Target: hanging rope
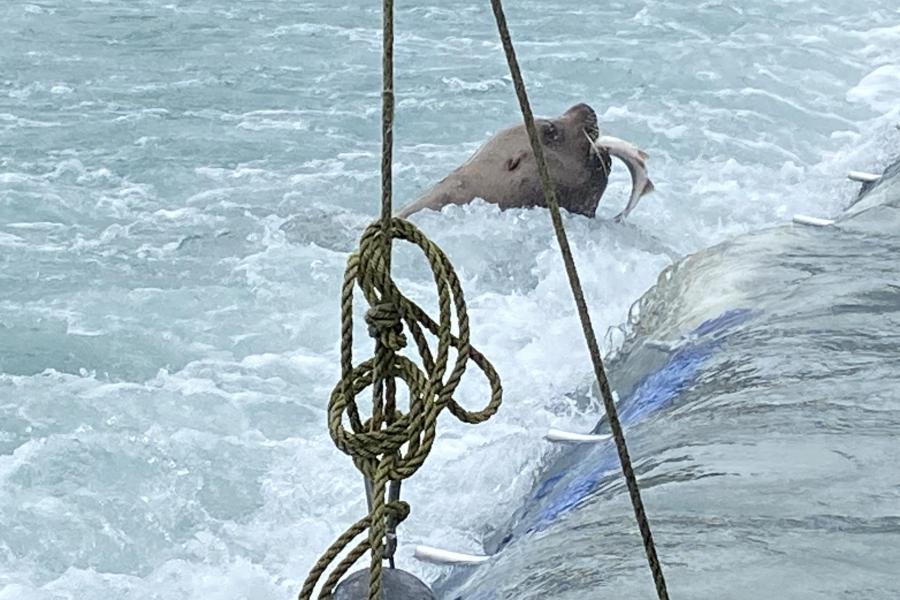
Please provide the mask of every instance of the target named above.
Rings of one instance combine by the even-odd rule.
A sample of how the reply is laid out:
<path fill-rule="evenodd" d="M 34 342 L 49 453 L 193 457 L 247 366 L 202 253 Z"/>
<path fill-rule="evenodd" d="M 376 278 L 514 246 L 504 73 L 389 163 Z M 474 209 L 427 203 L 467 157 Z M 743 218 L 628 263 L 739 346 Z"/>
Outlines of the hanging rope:
<path fill-rule="evenodd" d="M 322 576 L 334 560 L 360 535 L 368 530 L 367 538 L 358 543 L 333 569 L 320 590 L 319 599 L 329 600 L 337 583 L 366 551 L 371 551 L 369 600 L 381 600 L 381 579 L 385 534 L 408 516 L 410 505 L 399 500 L 399 483 L 420 469 L 434 442 L 437 416 L 446 407 L 462 422 L 481 423 L 495 413 L 503 397 L 499 378 L 489 361 L 470 346 L 468 317 L 459 280 L 445 254 L 409 222 L 391 217 L 393 118 L 393 0 L 383 0 L 382 185 L 381 220 L 370 225 L 361 237 L 359 249 L 349 257 L 342 290 L 341 380 L 332 391 L 328 413 L 329 431 L 337 447 L 352 457 L 371 489 L 369 512 L 336 540 L 310 571 L 298 598 L 309 600 Z M 665 582 L 590 318 L 546 162 L 500 0 L 490 0 L 538 168 L 545 195 L 612 432 L 660 600 L 668 600 Z M 439 318 L 437 322 L 401 293 L 390 277 L 392 239 L 403 239 L 421 248 L 433 271 L 439 299 Z M 467 412 L 452 397 L 471 358 L 486 376 L 491 388 L 491 399 L 483 411 Z M 353 291 L 358 284 L 371 308 L 365 314 L 370 334 L 376 340 L 375 356 L 354 367 L 352 359 Z M 373 389 L 373 416 L 362 422 L 355 398 L 371 385 Z M 399 353 L 407 344 L 404 323 L 415 341 L 425 371 Z M 405 414 L 396 407 L 396 378 L 408 385 L 410 409 Z M 432 356 L 424 330 L 438 337 L 437 354 Z M 451 347 L 458 351 L 454 367 L 445 381 Z M 452 334 L 451 303 L 458 321 L 458 337 Z M 391 501 L 384 501 L 389 481 L 391 485 Z M 345 414 L 351 430 L 344 427 Z"/>
<path fill-rule="evenodd" d="M 545 198 L 550 211 L 553 225 L 563 258 L 567 275 L 577 308 L 596 377 L 601 393 L 635 515 L 639 527 L 659 600 L 669 600 L 662 568 L 656 552 L 648 519 L 643 505 L 637 480 L 632 467 L 623 432 L 618 416 L 581 285 L 563 223 L 556 194 L 543 153 L 543 149 L 535 125 L 534 119 L 502 6 L 501 0 L 490 0 L 525 124 L 537 164 Z"/>
<path fill-rule="evenodd" d="M 500 406 L 502 394 L 499 376 L 485 357 L 470 345 L 467 310 L 458 278 L 445 254 L 412 224 L 400 219 L 391 219 L 391 236 L 415 244 L 424 253 L 434 274 L 439 300 L 439 321 L 434 320 L 399 291 L 387 272 L 381 223 L 368 226 L 361 239 L 359 249 L 349 257 L 342 290 L 341 380 L 332 391 L 328 413 L 329 432 L 337 447 L 352 457 L 355 465 L 373 484 L 373 506 L 369 514 L 348 529 L 324 554 L 310 573 L 299 596 L 303 600 L 311 598 L 316 584 L 330 564 L 356 537 L 368 529 L 369 533 L 332 572 L 319 595 L 321 599 L 330 598 L 333 588 L 344 574 L 367 550 L 371 550 L 369 599 L 379 600 L 379 594 L 386 518 L 401 523 L 409 513 L 409 506 L 403 501 L 385 502 L 385 491 L 388 480 L 399 481 L 410 477 L 422 466 L 434 443 L 437 417 L 445 407 L 460 421 L 475 424 L 488 420 Z M 372 417 L 362 422 L 355 398 L 368 387 L 377 383 L 377 377 L 401 379 L 409 389 L 409 412 L 373 407 Z M 491 389 L 490 401 L 482 411 L 466 411 L 452 397 L 470 359 L 485 373 Z M 376 340 L 376 356 L 354 367 L 352 357 L 353 291 L 358 284 L 371 308 L 365 313 L 369 332 Z M 411 334 L 425 369 L 398 353 L 408 343 L 403 328 L 404 323 Z M 433 356 L 424 331 L 438 336 L 437 352 Z M 451 347 L 458 353 L 452 369 L 446 377 Z M 458 319 L 458 335 L 452 335 L 451 306 Z M 394 405 L 393 388 L 387 387 L 388 401 Z M 345 414 L 351 430 L 344 427 Z"/>
<path fill-rule="evenodd" d="M 349 257 L 341 293 L 341 379 L 330 396 L 327 425 L 337 448 L 350 455 L 371 489 L 369 513 L 352 526 L 333 543 L 309 572 L 298 599 L 309 600 L 328 567 L 359 535 L 369 533 L 334 567 L 320 590 L 319 599 L 330 599 L 337 583 L 366 551 L 371 551 L 368 600 L 381 600 L 381 585 L 386 535 L 409 515 L 410 505 L 399 500 L 400 482 L 414 474 L 421 467 L 434 444 L 437 417 L 445 407 L 462 422 L 475 424 L 487 420 L 498 410 L 503 395 L 499 377 L 488 360 L 470 345 L 467 309 L 458 277 L 444 252 L 409 222 L 391 217 L 391 185 L 393 108 L 393 0 L 384 0 L 383 98 L 382 109 L 382 218 L 365 229 L 358 250 Z M 437 290 L 439 317 L 436 321 L 400 292 L 390 275 L 392 241 L 396 238 L 412 243 L 422 251 L 432 269 Z M 482 411 L 467 411 L 452 398 L 470 359 L 484 372 L 491 390 L 490 400 Z M 370 336 L 375 339 L 375 356 L 354 367 L 352 357 L 354 288 L 358 285 L 370 307 L 365 316 Z M 355 398 L 371 385 L 373 396 L 372 416 L 363 422 Z M 414 340 L 423 368 L 399 353 L 407 345 L 404 324 Z M 396 407 L 396 378 L 408 387 L 409 409 L 405 414 Z M 432 354 L 425 331 L 437 337 L 437 352 Z M 456 359 L 448 375 L 451 348 L 456 349 Z M 452 312 L 456 315 L 458 335 L 452 333 Z M 389 537 L 387 555 L 393 554 L 392 541 Z M 390 501 L 384 498 L 390 481 Z M 345 417 L 351 429 L 345 428 Z"/>

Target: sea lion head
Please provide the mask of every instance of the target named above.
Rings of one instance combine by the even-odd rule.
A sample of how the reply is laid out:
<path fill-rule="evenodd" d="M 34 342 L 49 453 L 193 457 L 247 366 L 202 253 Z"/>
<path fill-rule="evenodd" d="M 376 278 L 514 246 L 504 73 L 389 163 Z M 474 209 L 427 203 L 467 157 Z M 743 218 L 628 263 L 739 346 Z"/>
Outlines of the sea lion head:
<path fill-rule="evenodd" d="M 561 206 L 571 212 L 594 217 L 597 205 L 605 189 L 611 162 L 608 154 L 595 148 L 590 142 L 599 136 L 599 126 L 595 111 L 584 102 L 571 107 L 559 117 L 551 119 L 540 118 L 534 121 L 541 140 L 545 159 L 556 187 L 557 196 Z M 498 134 L 492 141 L 500 142 L 496 144 L 487 143 L 485 147 L 493 146 L 492 151 L 506 152 L 509 156 L 504 165 L 507 172 L 508 181 L 518 193 L 518 198 L 503 202 L 498 196 L 498 203 L 502 206 L 544 206 L 545 202 L 536 164 L 525 126 L 521 124 Z"/>
<path fill-rule="evenodd" d="M 439 210 L 447 204 L 465 204 L 478 197 L 504 208 L 547 206 L 537 166 L 525 124 L 521 123 L 498 132 L 484 143 L 468 160 L 413 203 L 400 211 L 399 216 L 405 217 L 424 208 Z M 596 112 L 588 104 L 580 103 L 573 106 L 557 118 L 536 118 L 535 123 L 560 206 L 570 212 L 593 217 L 606 186 L 610 165 L 610 156 L 603 149 L 594 148 L 590 142 L 600 135 Z"/>

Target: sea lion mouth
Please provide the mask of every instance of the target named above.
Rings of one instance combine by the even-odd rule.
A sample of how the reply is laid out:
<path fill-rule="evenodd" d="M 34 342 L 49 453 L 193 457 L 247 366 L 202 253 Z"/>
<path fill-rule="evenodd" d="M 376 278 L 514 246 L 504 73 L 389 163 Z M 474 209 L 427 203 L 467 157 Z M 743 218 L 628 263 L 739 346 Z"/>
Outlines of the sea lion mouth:
<path fill-rule="evenodd" d="M 588 160 L 592 168 L 600 167 L 603 171 L 605 175 L 609 175 L 609 164 L 610 160 L 607 153 L 601 147 L 597 146 L 596 141 L 599 138 L 600 130 L 595 111 L 585 104 L 580 106 L 586 109 L 587 113 L 582 131 L 586 138 L 589 144 L 588 155 Z"/>
<path fill-rule="evenodd" d="M 594 123 L 592 127 L 583 129 L 583 132 L 589 143 L 589 148 L 588 152 L 590 161 L 594 167 L 599 167 L 607 177 L 609 175 L 611 164 L 611 159 L 607 150 L 596 143 L 599 136 L 599 127 Z"/>

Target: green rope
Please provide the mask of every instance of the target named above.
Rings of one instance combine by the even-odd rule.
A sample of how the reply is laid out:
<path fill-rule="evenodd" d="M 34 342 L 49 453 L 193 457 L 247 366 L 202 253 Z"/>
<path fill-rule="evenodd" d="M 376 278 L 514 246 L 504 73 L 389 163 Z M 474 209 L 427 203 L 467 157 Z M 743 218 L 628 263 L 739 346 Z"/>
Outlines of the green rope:
<path fill-rule="evenodd" d="M 501 0 L 490 0 L 525 124 L 538 167 L 542 186 L 564 262 L 571 289 L 574 297 L 596 377 L 600 390 L 634 511 L 659 599 L 668 600 L 668 594 L 660 562 L 657 555 L 648 519 L 643 505 L 637 480 L 632 467 L 625 439 L 604 367 L 580 281 L 562 220 L 556 192 L 544 157 L 542 145 L 536 129 L 534 119 L 502 6 Z"/>
<path fill-rule="evenodd" d="M 479 423 L 491 417 L 501 404 L 502 388 L 494 367 L 469 342 L 469 323 L 461 286 L 452 266 L 442 250 L 407 221 L 391 217 L 394 92 L 393 87 L 393 0 L 383 0 L 382 187 L 381 219 L 366 228 L 357 251 L 349 256 L 342 289 L 341 381 L 334 388 L 329 402 L 328 419 L 330 435 L 339 449 L 351 456 L 370 488 L 369 514 L 353 525 L 332 544 L 312 568 L 299 595 L 299 600 L 310 600 L 321 577 L 344 550 L 365 531 L 369 533 L 331 571 L 320 591 L 319 600 L 329 600 L 337 583 L 368 550 L 371 554 L 368 600 L 381 600 L 381 580 L 386 534 L 409 515 L 410 505 L 399 500 L 400 482 L 420 469 L 434 444 L 437 417 L 445 407 L 462 422 Z M 559 205 L 540 142 L 500 0 L 490 0 L 539 171 L 542 184 L 604 403 L 660 600 L 668 600 L 665 583 L 615 407 L 579 279 L 560 214 Z M 433 272 L 439 300 L 439 318 L 437 322 L 401 293 L 390 277 L 392 240 L 396 238 L 412 243 L 423 251 Z M 467 411 L 452 398 L 470 359 L 484 372 L 491 389 L 490 401 L 482 411 Z M 366 316 L 370 336 L 376 339 L 375 356 L 354 367 L 352 358 L 353 292 L 358 285 L 370 306 Z M 373 416 L 362 422 L 355 398 L 371 385 L 373 389 Z M 414 340 L 425 370 L 399 353 L 407 344 L 404 323 Z M 406 383 L 409 391 L 409 411 L 404 413 L 396 408 L 396 378 Z M 438 337 L 437 353 L 433 356 L 424 331 Z M 456 350 L 456 361 L 446 379 L 451 347 Z M 451 309 L 456 312 L 458 335 L 452 335 Z M 391 501 L 384 499 L 390 481 Z M 389 544 L 387 551 L 389 559 L 394 548 Z M 351 429 L 344 428 L 345 415 Z"/>
<path fill-rule="evenodd" d="M 323 555 L 309 574 L 299 595 L 300 600 L 310 599 L 319 580 L 338 555 L 357 537 L 368 529 L 368 534 L 332 572 L 319 595 L 320 600 L 330 598 L 334 587 L 347 570 L 369 549 L 371 554 L 369 599 L 379 600 L 386 522 L 401 523 L 410 512 L 405 502 L 384 502 L 387 481 L 400 481 L 411 476 L 422 466 L 434 443 L 437 417 L 445 407 L 461 421 L 474 424 L 485 421 L 496 412 L 501 403 L 502 389 L 498 375 L 486 358 L 470 345 L 469 321 L 460 282 L 449 260 L 442 250 L 411 223 L 397 218 L 391 220 L 390 236 L 413 244 L 423 252 L 433 272 L 438 294 L 439 316 L 437 322 L 401 293 L 388 274 L 382 225 L 378 222 L 371 224 L 362 235 L 359 249 L 349 257 L 341 294 L 342 339 L 341 344 L 342 378 L 331 394 L 328 411 L 329 432 L 337 447 L 352 457 L 355 465 L 373 485 L 373 500 L 370 513 L 347 530 Z M 379 379 L 400 379 L 409 389 L 409 411 L 404 413 L 395 408 L 381 413 L 374 406 L 372 418 L 362 421 L 355 398 L 370 386 L 374 387 Z M 470 359 L 485 373 L 491 389 L 490 401 L 481 411 L 467 411 L 452 398 Z M 358 285 L 371 308 L 365 313 L 369 332 L 376 340 L 376 356 L 354 366 L 352 357 L 353 295 Z M 412 337 L 423 363 L 423 368 L 399 353 L 408 343 L 403 324 Z M 426 334 L 437 336 L 437 351 L 432 354 Z M 458 334 L 452 334 L 452 316 L 455 311 Z M 450 349 L 457 351 L 451 368 Z M 394 394 L 385 385 L 389 397 Z"/>
<path fill-rule="evenodd" d="M 319 599 L 329 599 L 341 578 L 367 550 L 371 552 L 368 598 L 380 600 L 383 559 L 388 558 L 393 566 L 394 528 L 409 515 L 409 506 L 399 500 L 400 482 L 415 473 L 423 464 L 434 442 L 437 417 L 445 407 L 464 422 L 477 423 L 486 420 L 498 410 L 502 395 L 499 377 L 489 362 L 470 345 L 468 317 L 460 283 L 446 255 L 410 223 L 391 217 L 394 97 L 393 88 L 393 0 L 383 0 L 383 24 L 382 159 L 381 163 L 382 189 L 381 220 L 368 226 L 361 239 L 359 249 L 349 257 L 342 290 L 341 380 L 332 392 L 328 414 L 329 430 L 337 447 L 352 457 L 355 464 L 365 477 L 369 512 L 334 542 L 311 570 L 300 593 L 300 600 L 310 600 L 319 580 L 338 555 L 363 532 L 369 531 L 366 539 L 358 543 L 332 571 L 321 588 Z M 423 251 L 432 269 L 439 297 L 439 322 L 435 322 L 425 312 L 402 295 L 390 277 L 392 241 L 395 237 L 415 244 Z M 477 412 L 466 411 L 452 397 L 471 358 L 487 376 L 492 396 L 486 408 Z M 353 291 L 358 284 L 371 308 L 365 313 L 370 335 L 376 340 L 375 357 L 355 367 L 352 359 Z M 373 397 L 372 417 L 362 422 L 355 397 L 371 385 Z M 403 323 L 413 336 L 425 370 L 398 353 L 407 344 Z M 410 410 L 404 414 L 396 408 L 396 378 L 408 385 Z M 433 357 L 424 330 L 438 337 L 437 353 Z M 445 381 L 451 347 L 457 350 L 456 362 Z M 452 335 L 451 304 L 457 318 L 459 335 Z M 390 502 L 384 499 L 390 481 Z M 344 429 L 344 414 L 350 425 L 350 430 Z"/>

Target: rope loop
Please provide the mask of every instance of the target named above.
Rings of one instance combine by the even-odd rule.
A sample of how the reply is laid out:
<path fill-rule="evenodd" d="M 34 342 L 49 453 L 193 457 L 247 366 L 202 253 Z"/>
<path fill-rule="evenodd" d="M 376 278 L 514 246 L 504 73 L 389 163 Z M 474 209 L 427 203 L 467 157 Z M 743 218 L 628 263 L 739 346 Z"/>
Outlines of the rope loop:
<path fill-rule="evenodd" d="M 393 87 L 393 0 L 383 0 L 382 179 L 381 220 L 369 226 L 361 237 L 359 249 L 349 257 L 342 289 L 341 380 L 332 391 L 328 413 L 329 432 L 337 447 L 350 456 L 372 485 L 369 513 L 339 537 L 313 567 L 298 598 L 309 600 L 320 578 L 336 557 L 359 535 L 368 529 L 368 537 L 345 555 L 326 580 L 318 598 L 329 600 L 338 581 L 368 549 L 371 553 L 368 600 L 380 600 L 385 532 L 408 516 L 410 507 L 398 500 L 384 501 L 388 480 L 399 495 L 399 483 L 420 468 L 433 445 L 438 414 L 445 408 L 465 423 L 486 421 L 499 408 L 503 389 L 492 365 L 469 343 L 469 323 L 460 283 L 446 255 L 409 222 L 391 217 L 394 92 Z M 539 172 L 542 187 L 555 230 L 630 495 L 660 600 L 668 600 L 668 593 L 602 361 L 549 172 L 500 0 L 490 0 Z M 394 238 L 413 243 L 423 251 L 434 274 L 440 304 L 437 322 L 402 294 L 391 278 L 391 247 Z M 491 389 L 490 401 L 482 411 L 467 411 L 452 398 L 470 359 L 484 372 Z M 370 307 L 365 316 L 370 336 L 376 340 L 375 356 L 354 367 L 352 356 L 353 324 L 353 291 L 359 285 Z M 362 421 L 355 397 L 371 385 L 373 389 L 372 417 Z M 404 324 L 412 336 L 422 361 L 422 368 L 398 353 L 407 345 Z M 396 379 L 408 385 L 409 410 L 405 413 L 396 409 Z M 431 352 L 425 330 L 438 338 L 436 354 Z M 456 349 L 456 360 L 448 375 L 450 348 Z M 459 333 L 453 335 L 451 317 L 455 310 Z M 345 414 L 351 428 L 343 427 Z"/>
<path fill-rule="evenodd" d="M 384 502 L 387 482 L 408 479 L 423 465 L 435 441 L 437 418 L 444 408 L 465 423 L 481 423 L 497 412 L 502 399 L 502 388 L 498 374 L 488 360 L 471 345 L 467 309 L 458 276 L 445 253 L 410 222 L 393 217 L 388 231 L 391 238 L 411 243 L 423 253 L 432 271 L 438 298 L 438 319 L 434 319 L 401 292 L 389 274 L 383 222 L 374 222 L 363 232 L 358 250 L 349 256 L 343 282 L 341 314 L 342 326 L 341 353 L 342 375 L 331 394 L 328 409 L 329 432 L 336 446 L 353 459 L 355 465 L 373 485 L 371 513 L 356 523 L 329 548 L 309 575 L 299 598 L 308 599 L 330 563 L 362 532 L 368 530 L 368 539 L 353 548 L 327 579 L 318 598 L 329 598 L 339 579 L 367 550 L 371 551 L 370 600 L 378 599 L 387 522 L 395 526 L 409 515 L 409 506 L 401 502 Z M 490 388 L 490 397 L 485 407 L 474 412 L 463 408 L 453 397 L 470 360 L 484 373 Z M 369 335 L 375 339 L 375 356 L 354 366 L 352 353 L 354 291 L 358 286 L 369 306 L 365 314 Z M 373 416 L 362 420 L 356 398 L 370 387 L 374 390 Z M 407 329 L 421 358 L 421 366 L 398 352 L 407 347 Z M 402 383 L 407 388 L 408 411 L 396 409 L 396 383 Z M 432 351 L 427 334 L 437 338 L 437 347 Z M 456 352 L 451 364 L 451 349 Z"/>
<path fill-rule="evenodd" d="M 330 435 L 338 447 L 357 461 L 371 460 L 381 456 L 397 456 L 390 471 L 390 480 L 407 479 L 422 465 L 434 441 L 435 422 L 439 413 L 444 407 L 465 423 L 484 422 L 497 411 L 503 397 L 498 374 L 488 360 L 471 346 L 467 310 L 459 279 L 444 252 L 410 222 L 394 217 L 391 228 L 391 237 L 416 245 L 425 256 L 433 273 L 438 295 L 439 320 L 435 321 L 420 307 L 405 296 L 383 269 L 384 265 L 381 223 L 372 223 L 362 235 L 359 250 L 349 257 L 345 273 L 342 298 L 342 378 L 332 391 L 328 415 Z M 375 427 L 372 418 L 355 426 L 352 414 L 357 413 L 356 398 L 368 387 L 388 378 L 402 381 L 408 389 L 409 409 L 406 413 L 395 411 L 383 426 Z M 366 315 L 369 332 L 390 353 L 384 372 L 376 373 L 378 358 L 369 359 L 356 366 L 352 364 L 353 289 L 359 287 L 370 305 Z M 468 411 L 452 398 L 470 359 L 484 372 L 492 393 L 488 404 L 481 411 Z M 404 323 L 414 340 L 423 364 L 422 368 L 408 358 L 395 353 L 405 345 Z M 437 351 L 432 353 L 425 332 L 438 338 Z M 455 309 L 458 331 L 455 336 L 452 330 L 452 309 Z M 455 349 L 457 356 L 450 369 L 450 348 Z M 344 427 L 344 414 L 350 415 L 350 429 Z M 375 473 L 368 467 L 363 473 L 371 478 Z"/>

